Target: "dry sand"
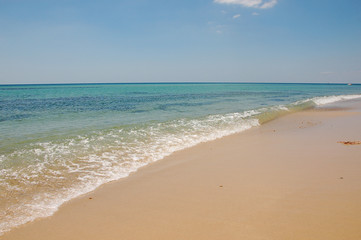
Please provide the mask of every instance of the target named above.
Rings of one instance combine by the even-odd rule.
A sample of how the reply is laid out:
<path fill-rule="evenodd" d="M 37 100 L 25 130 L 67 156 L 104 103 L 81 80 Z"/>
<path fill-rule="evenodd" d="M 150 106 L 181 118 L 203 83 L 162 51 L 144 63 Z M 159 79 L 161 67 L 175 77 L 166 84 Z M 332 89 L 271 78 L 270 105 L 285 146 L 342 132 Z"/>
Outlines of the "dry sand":
<path fill-rule="evenodd" d="M 313 240 L 357 240 L 361 239 L 361 145 L 344 145 L 339 141 L 361 141 L 361 102 L 352 101 L 328 109 L 306 111 L 288 115 L 257 128 L 178 152 L 163 160 L 141 169 L 136 173 L 125 179 L 108 184 L 89 194 L 66 203 L 54 216 L 29 223 L 4 235 L 3 239 L 35 240 L 70 239 L 102 240 L 111 239 L 204 239 L 287 240 L 292 239 Z"/>

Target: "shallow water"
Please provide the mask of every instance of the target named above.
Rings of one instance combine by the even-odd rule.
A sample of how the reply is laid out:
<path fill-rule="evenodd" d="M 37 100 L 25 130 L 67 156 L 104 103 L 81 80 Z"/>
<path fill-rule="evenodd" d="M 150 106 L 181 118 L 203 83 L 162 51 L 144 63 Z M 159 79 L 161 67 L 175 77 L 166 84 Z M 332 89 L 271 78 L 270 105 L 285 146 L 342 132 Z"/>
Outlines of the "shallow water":
<path fill-rule="evenodd" d="M 24 85 L 0 86 L 0 234 L 14 227 L 37 218 L 51 215 L 64 202 L 94 189 L 104 183 L 128 176 L 140 167 L 161 159 L 175 151 L 248 129 L 287 113 L 342 100 L 361 97 L 361 85 L 301 84 L 78 84 L 72 85 Z"/>

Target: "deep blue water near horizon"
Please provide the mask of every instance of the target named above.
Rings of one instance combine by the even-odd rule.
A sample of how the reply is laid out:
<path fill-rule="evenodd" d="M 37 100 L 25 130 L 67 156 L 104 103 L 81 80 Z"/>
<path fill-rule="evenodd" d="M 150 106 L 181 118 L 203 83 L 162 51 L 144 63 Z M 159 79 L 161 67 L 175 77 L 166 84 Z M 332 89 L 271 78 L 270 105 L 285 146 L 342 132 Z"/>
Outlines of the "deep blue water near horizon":
<path fill-rule="evenodd" d="M 123 83 L 121 84 L 66 84 L 0 85 L 0 220 L 0 234 L 16 226 L 40 217 L 51 215 L 63 202 L 90 191 L 104 183 L 127 176 L 140 167 L 163 158 L 175 151 L 231 134 L 240 132 L 287 113 L 341 100 L 361 97 L 361 85 L 332 84 L 238 83 Z"/>

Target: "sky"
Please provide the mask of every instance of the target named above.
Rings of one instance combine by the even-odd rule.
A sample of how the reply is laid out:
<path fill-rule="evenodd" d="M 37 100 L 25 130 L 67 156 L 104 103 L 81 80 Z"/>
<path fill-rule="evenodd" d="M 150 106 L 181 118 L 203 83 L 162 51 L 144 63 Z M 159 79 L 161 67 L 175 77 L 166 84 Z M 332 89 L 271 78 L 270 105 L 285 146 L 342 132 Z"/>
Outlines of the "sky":
<path fill-rule="evenodd" d="M 316 82 L 327 83 L 346 82 L 361 83 L 361 0 L 160 0 L 104 0 L 100 1 L 88 0 L 0 0 L 0 84 L 55 83 L 90 83 L 137 82 Z"/>

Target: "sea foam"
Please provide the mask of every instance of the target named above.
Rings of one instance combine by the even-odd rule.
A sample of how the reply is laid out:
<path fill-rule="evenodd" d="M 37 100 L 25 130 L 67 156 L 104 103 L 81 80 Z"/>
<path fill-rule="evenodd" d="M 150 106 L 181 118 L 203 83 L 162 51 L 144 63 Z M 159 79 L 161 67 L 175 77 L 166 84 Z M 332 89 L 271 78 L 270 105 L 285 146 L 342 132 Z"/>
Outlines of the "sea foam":
<path fill-rule="evenodd" d="M 141 167 L 165 157 L 176 151 L 242 131 L 259 125 L 258 120 L 249 118 L 259 112 L 252 110 L 239 113 L 212 115 L 204 118 L 194 119 L 181 119 L 160 123 L 154 123 L 142 126 L 126 127 L 122 129 L 117 128 L 94 132 L 90 134 L 60 141 L 42 142 L 34 144 L 27 148 L 15 151 L 7 155 L 0 155 L 5 167 L 1 171 L 1 181 L 0 185 L 6 192 L 0 211 L 1 220 L 0 231 L 2 233 L 20 225 L 38 218 L 52 215 L 62 203 L 83 194 L 91 191 L 104 183 L 126 177 Z M 21 164 L 11 164 L 20 160 Z"/>
<path fill-rule="evenodd" d="M 361 95 L 341 95 L 339 96 L 332 96 L 316 97 L 312 99 L 311 99 L 315 104 L 319 106 L 322 105 L 328 104 L 340 101 L 356 99 L 361 98 Z"/>

